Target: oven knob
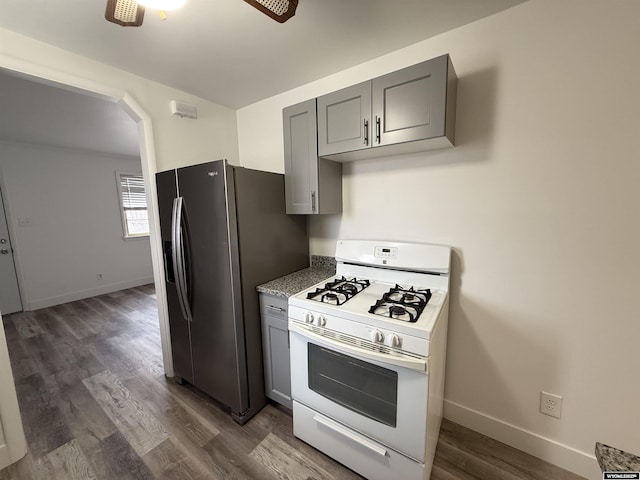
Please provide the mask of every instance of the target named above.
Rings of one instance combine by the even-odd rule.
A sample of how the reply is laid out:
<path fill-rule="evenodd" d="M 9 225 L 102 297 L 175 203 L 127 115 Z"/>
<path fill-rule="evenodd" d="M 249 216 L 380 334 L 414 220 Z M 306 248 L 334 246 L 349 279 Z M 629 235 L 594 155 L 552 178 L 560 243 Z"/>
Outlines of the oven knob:
<path fill-rule="evenodd" d="M 316 319 L 315 322 L 317 326 L 324 327 L 326 324 L 326 319 L 323 315 L 319 315 Z"/>
<path fill-rule="evenodd" d="M 384 338 L 382 332 L 376 329 L 375 329 L 370 332 L 370 338 L 373 342 L 378 343 L 382 342 Z"/>
<path fill-rule="evenodd" d="M 393 347 L 399 347 L 401 342 L 400 337 L 393 333 L 387 336 L 385 342 L 388 346 Z"/>
<path fill-rule="evenodd" d="M 305 317 L 305 322 L 309 324 L 313 324 L 314 318 L 313 313 L 309 312 L 306 312 Z"/>

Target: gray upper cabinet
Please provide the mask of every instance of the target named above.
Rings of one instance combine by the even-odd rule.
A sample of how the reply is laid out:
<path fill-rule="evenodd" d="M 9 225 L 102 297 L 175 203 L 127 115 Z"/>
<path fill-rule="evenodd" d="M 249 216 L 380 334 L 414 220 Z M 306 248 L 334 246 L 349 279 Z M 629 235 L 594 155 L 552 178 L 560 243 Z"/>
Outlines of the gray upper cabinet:
<path fill-rule="evenodd" d="M 350 151 L 358 150 L 370 147 L 369 123 L 371 116 L 371 82 L 367 81 L 317 98 L 318 118 L 318 151 L 320 156 L 325 156 Z"/>
<path fill-rule="evenodd" d="M 342 209 L 342 190 L 341 186 L 342 168 L 341 164 L 318 157 L 317 142 L 316 98 L 283 109 L 284 152 L 285 162 L 285 182 L 286 210 L 288 214 L 308 214 L 339 213 Z"/>
<path fill-rule="evenodd" d="M 438 57 L 318 98 L 318 150 L 321 157 L 341 161 L 412 152 L 454 146 L 455 106 L 457 78 L 448 54 Z"/>

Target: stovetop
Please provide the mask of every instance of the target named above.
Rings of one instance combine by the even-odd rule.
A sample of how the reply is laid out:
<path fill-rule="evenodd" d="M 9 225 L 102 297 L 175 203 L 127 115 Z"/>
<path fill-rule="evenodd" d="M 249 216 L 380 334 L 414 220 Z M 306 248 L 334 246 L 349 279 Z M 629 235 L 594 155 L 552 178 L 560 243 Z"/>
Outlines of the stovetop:
<path fill-rule="evenodd" d="M 415 285 L 399 284 L 377 280 L 372 280 L 356 277 L 337 275 L 301 292 L 289 299 L 289 305 L 317 315 L 328 315 L 333 319 L 344 319 L 393 332 L 429 339 L 447 295 L 447 291 Z M 341 303 L 324 303 L 317 300 L 331 293 L 326 284 L 346 284 L 345 280 L 354 280 L 367 285 Z M 400 308 L 411 315 L 400 314 Z M 419 300 L 421 307 L 415 307 Z M 332 324 L 326 327 L 332 329 Z M 403 319 L 393 317 L 403 317 Z"/>

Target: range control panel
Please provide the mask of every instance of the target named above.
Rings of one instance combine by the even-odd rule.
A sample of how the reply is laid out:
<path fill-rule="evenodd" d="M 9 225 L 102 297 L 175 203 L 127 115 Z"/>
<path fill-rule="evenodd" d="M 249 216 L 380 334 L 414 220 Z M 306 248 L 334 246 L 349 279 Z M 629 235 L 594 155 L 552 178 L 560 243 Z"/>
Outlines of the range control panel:
<path fill-rule="evenodd" d="M 374 250 L 374 258 L 391 259 L 397 259 L 398 255 L 398 248 L 396 247 L 380 246 L 376 246 Z"/>

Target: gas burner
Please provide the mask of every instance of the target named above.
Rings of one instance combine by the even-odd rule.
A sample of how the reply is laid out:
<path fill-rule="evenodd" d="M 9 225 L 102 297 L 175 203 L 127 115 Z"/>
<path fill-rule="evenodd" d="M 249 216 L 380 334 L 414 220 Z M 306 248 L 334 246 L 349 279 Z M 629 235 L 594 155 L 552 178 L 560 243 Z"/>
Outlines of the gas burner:
<path fill-rule="evenodd" d="M 327 283 L 324 288 L 329 290 L 340 291 L 346 291 L 350 292 L 352 296 L 361 291 L 370 285 L 369 280 L 363 279 L 351 278 L 347 278 L 343 275 L 340 279 L 336 279 L 331 282 Z"/>
<path fill-rule="evenodd" d="M 350 278 L 342 277 L 327 283 L 321 288 L 316 288 L 316 291 L 307 293 L 307 298 L 315 301 L 337 305 L 341 305 L 366 288 L 370 285 L 369 280 L 364 279 Z"/>
<path fill-rule="evenodd" d="M 430 289 L 425 289 L 417 290 L 412 287 L 406 288 L 396 284 L 395 288 L 392 288 L 386 293 L 369 309 L 369 313 L 409 322 L 416 322 L 431 297 L 431 293 Z"/>
<path fill-rule="evenodd" d="M 402 305 L 392 302 L 387 302 L 383 300 L 378 300 L 375 305 L 370 308 L 369 312 L 378 315 L 398 320 L 409 322 L 415 322 L 420 312 L 414 306 Z"/>

